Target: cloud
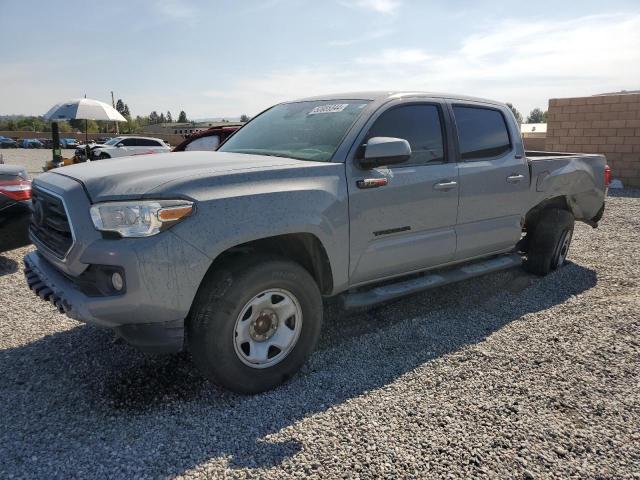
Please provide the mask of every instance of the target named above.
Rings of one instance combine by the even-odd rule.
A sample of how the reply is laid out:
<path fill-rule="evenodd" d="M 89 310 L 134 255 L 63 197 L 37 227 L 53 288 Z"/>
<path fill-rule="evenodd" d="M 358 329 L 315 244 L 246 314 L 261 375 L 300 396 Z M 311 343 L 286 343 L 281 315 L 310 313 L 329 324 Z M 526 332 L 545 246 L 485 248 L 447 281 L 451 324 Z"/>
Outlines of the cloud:
<path fill-rule="evenodd" d="M 549 98 L 586 95 L 637 88 L 640 75 L 640 43 L 640 14 L 633 14 L 588 16 L 566 21 L 530 21 L 510 19 L 490 25 L 462 39 L 457 48 L 444 52 L 426 52 L 420 49 L 385 49 L 325 66 L 298 67 L 254 77 L 229 85 L 225 98 L 216 98 L 222 108 L 234 108 L 234 103 L 242 106 L 241 110 L 252 114 L 274 102 L 316 94 L 371 89 L 440 91 L 473 95 L 511 102 L 526 114 L 536 106 L 545 109 Z"/>
<path fill-rule="evenodd" d="M 367 9 L 378 13 L 387 14 L 393 14 L 399 9 L 402 4 L 402 0 L 344 0 L 339 3 L 345 6 Z"/>
<path fill-rule="evenodd" d="M 186 0 L 161 0 L 154 3 L 156 10 L 161 16 L 166 17 L 170 20 L 195 20 L 197 16 L 197 10 Z"/>
<path fill-rule="evenodd" d="M 433 57 L 418 49 L 384 49 L 379 53 L 364 57 L 358 57 L 355 61 L 360 64 L 379 65 L 391 66 L 401 64 L 421 64 Z"/>
<path fill-rule="evenodd" d="M 389 28 L 385 28 L 369 33 L 356 37 L 350 39 L 340 40 L 334 40 L 327 42 L 327 46 L 336 47 L 349 46 L 366 42 L 389 36 L 395 31 Z"/>

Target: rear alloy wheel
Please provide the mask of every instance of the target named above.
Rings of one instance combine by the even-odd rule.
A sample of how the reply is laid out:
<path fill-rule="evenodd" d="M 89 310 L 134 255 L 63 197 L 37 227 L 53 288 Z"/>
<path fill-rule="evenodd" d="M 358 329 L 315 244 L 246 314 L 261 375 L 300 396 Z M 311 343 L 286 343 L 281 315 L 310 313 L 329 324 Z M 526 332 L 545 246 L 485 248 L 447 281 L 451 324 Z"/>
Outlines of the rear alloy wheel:
<path fill-rule="evenodd" d="M 322 299 L 317 285 L 310 273 L 297 263 L 274 256 L 258 254 L 228 259 L 215 266 L 202 282 L 192 308 L 187 324 L 187 339 L 195 364 L 206 377 L 233 391 L 244 393 L 258 393 L 275 387 L 288 379 L 298 371 L 315 347 L 319 337 L 322 320 Z"/>
<path fill-rule="evenodd" d="M 571 212 L 559 209 L 552 208 L 542 212 L 536 222 L 527 234 L 528 240 L 528 247 L 527 256 L 523 264 L 525 270 L 538 275 L 545 275 L 559 268 L 565 263 L 571 242 L 574 228 L 574 218 Z"/>

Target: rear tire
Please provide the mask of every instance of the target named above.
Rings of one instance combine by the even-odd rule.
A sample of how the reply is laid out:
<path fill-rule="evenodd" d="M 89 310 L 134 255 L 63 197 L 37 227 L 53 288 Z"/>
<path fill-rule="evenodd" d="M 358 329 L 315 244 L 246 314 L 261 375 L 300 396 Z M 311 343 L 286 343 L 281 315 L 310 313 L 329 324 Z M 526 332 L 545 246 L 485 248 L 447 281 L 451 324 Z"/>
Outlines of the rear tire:
<path fill-rule="evenodd" d="M 187 325 L 187 340 L 194 362 L 204 376 L 230 390 L 241 393 L 255 394 L 273 388 L 287 380 L 300 369 L 314 349 L 319 337 L 322 321 L 322 300 L 318 286 L 309 273 L 298 264 L 275 256 L 249 255 L 225 260 L 205 277 L 196 296 Z M 281 314 L 280 304 L 283 300 L 293 309 Z M 285 337 L 281 348 L 271 344 Z M 260 351 L 268 353 L 258 360 Z"/>
<path fill-rule="evenodd" d="M 110 159 L 112 157 L 109 154 L 105 153 L 100 153 L 100 155 L 98 157 L 99 161 L 100 160 Z"/>
<path fill-rule="evenodd" d="M 543 276 L 560 267 L 564 264 L 573 234 L 574 220 L 572 213 L 562 209 L 551 208 L 542 212 L 536 222 L 528 233 L 528 248 L 527 257 L 523 264 L 524 268 L 531 273 Z"/>

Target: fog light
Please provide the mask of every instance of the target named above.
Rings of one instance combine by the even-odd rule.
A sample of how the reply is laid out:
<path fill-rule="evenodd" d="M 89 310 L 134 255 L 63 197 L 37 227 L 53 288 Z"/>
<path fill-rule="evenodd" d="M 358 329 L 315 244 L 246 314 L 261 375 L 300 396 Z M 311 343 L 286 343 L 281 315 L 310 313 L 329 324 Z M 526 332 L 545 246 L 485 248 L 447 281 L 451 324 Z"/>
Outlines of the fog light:
<path fill-rule="evenodd" d="M 111 281 L 114 289 L 117 291 L 121 291 L 124 285 L 124 283 L 123 278 L 121 274 L 117 272 L 114 272 L 111 277 Z"/>

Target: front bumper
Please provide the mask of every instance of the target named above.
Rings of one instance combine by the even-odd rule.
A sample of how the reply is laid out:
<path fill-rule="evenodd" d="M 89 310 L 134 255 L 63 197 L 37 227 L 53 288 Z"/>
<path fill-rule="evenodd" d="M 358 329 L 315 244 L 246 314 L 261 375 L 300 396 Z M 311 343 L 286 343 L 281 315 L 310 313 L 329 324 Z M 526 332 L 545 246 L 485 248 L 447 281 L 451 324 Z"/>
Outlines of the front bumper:
<path fill-rule="evenodd" d="M 145 351 L 156 353 L 178 352 L 183 348 L 184 336 L 184 322 L 200 283 L 210 264 L 210 260 L 170 232 L 165 232 L 156 238 L 143 239 L 99 240 L 86 249 L 81 258 L 84 263 L 98 265 L 112 265 L 124 268 L 126 283 L 125 293 L 110 295 L 91 295 L 84 293 L 80 279 L 63 272 L 46 259 L 44 255 L 38 251 L 27 254 L 24 259 L 26 280 L 31 290 L 42 299 L 53 303 L 59 311 L 78 321 L 113 329 L 129 343 Z"/>

